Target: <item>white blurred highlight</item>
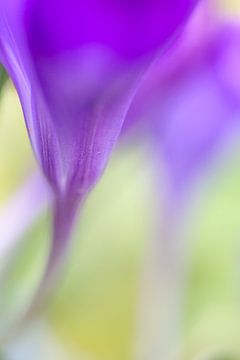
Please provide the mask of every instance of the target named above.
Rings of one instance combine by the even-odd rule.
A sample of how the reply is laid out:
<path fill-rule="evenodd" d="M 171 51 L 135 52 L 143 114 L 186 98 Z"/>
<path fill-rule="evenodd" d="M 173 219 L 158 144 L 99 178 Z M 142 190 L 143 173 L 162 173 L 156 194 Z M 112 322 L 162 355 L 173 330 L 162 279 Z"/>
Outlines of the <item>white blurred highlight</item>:
<path fill-rule="evenodd" d="M 40 215 L 46 207 L 50 194 L 45 181 L 39 174 L 34 174 L 27 181 L 10 199 L 6 205 L 0 208 L 0 252 L 1 266 L 2 266 L 6 256 L 7 256 L 16 245 L 16 244 L 22 240 L 24 234 L 28 229 Z"/>

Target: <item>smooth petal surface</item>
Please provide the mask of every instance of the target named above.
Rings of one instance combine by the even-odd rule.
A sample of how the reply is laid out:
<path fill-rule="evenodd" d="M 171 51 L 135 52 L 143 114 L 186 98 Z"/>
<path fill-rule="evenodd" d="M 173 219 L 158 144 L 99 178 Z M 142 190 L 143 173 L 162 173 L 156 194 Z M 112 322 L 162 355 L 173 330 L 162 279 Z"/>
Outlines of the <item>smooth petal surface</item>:
<path fill-rule="evenodd" d="M 51 128 L 48 111 L 42 96 L 42 91 L 35 76 L 31 58 L 28 49 L 26 42 L 26 38 L 23 27 L 22 20 L 24 1 L 12 0 L 11 1 L 3 0 L 0 5 L 0 60 L 8 72 L 18 92 L 22 107 L 29 135 L 35 154 L 43 169 L 49 181 L 53 184 L 57 175 L 57 167 L 55 161 L 55 157 L 49 154 L 57 153 L 57 143 L 55 135 Z"/>
<path fill-rule="evenodd" d="M 31 46 L 36 55 L 50 56 L 71 50 L 87 44 L 99 44 L 111 49 L 124 58 L 135 58 L 144 55 L 148 52 L 156 49 L 168 39 L 187 15 L 196 1 L 194 0 L 176 0 L 172 1 L 156 0 L 96 0 L 82 1 L 74 0 L 66 1 L 30 0 L 27 2 L 26 13 L 27 27 Z"/>

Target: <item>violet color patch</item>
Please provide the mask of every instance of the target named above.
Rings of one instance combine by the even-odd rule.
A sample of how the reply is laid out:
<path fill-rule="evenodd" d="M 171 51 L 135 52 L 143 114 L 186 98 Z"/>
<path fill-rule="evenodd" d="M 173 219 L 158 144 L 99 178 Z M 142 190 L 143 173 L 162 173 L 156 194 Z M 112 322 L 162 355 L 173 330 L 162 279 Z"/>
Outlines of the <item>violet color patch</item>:
<path fill-rule="evenodd" d="M 191 0 L 176 0 L 172 1 L 158 0 L 95 0 L 81 1 L 77 0 L 63 1 L 54 0 L 50 1 L 46 0 L 32 0 L 27 2 L 27 6 L 25 15 L 27 31 L 29 35 L 29 40 L 32 48 L 37 55 L 52 55 L 71 50 L 90 43 L 95 44 L 100 44 L 109 48 L 124 58 L 135 58 L 143 55 L 156 49 L 169 38 L 190 11 L 193 5 L 197 1 Z"/>

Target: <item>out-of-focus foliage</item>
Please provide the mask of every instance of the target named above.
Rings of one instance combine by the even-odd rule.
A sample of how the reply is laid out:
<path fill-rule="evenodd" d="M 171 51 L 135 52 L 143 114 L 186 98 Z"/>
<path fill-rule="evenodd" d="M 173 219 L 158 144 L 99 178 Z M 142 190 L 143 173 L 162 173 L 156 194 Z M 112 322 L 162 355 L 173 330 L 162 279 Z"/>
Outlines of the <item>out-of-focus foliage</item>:
<path fill-rule="evenodd" d="M 194 209 L 194 218 L 190 215 L 189 224 L 191 229 L 189 238 L 190 256 L 190 268 L 186 306 L 186 323 L 187 327 L 186 346 L 188 350 L 186 359 L 193 359 L 195 354 L 202 354 L 203 359 L 240 359 L 240 334 L 239 330 L 240 312 L 239 302 L 240 294 L 239 282 L 240 214 L 240 171 L 236 165 L 240 159 L 239 135 L 229 150 L 225 150 L 216 163 L 211 167 L 200 185 L 200 191 Z"/>

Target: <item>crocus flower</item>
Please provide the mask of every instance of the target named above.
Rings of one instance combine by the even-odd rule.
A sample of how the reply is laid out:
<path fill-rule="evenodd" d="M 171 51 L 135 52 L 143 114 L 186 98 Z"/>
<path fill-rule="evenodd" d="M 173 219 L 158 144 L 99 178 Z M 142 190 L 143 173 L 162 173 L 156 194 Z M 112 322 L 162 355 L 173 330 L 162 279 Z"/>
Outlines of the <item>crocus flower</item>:
<path fill-rule="evenodd" d="M 92 0 L 87 1 L 67 0 L 2 0 L 0 6 L 0 59 L 13 81 L 19 94 L 28 131 L 35 154 L 55 194 L 53 246 L 49 262 L 48 273 L 64 251 L 66 242 L 69 236 L 76 210 L 103 172 L 112 149 L 119 135 L 124 119 L 141 76 L 156 52 L 165 46 L 170 38 L 183 23 L 197 0 L 152 0 L 148 1 Z"/>
<path fill-rule="evenodd" d="M 144 137 L 147 129 L 154 144 L 155 160 L 163 155 L 171 185 L 176 190 L 182 191 L 193 177 L 211 157 L 212 152 L 239 126 L 236 115 L 240 111 L 239 94 L 239 87 L 238 65 L 240 44 L 238 40 L 239 27 L 227 22 L 223 22 L 214 15 L 207 3 L 199 5 L 184 32 L 172 48 L 168 51 L 156 62 L 132 103 L 125 125 L 125 132 L 131 127 L 140 125 L 144 128 Z"/>
<path fill-rule="evenodd" d="M 154 354 L 150 358 L 169 358 L 169 345 L 167 341 L 176 330 L 176 324 L 179 320 L 181 297 L 183 293 L 183 283 L 185 267 L 185 238 L 183 232 L 184 216 L 187 196 L 195 177 L 201 174 L 201 170 L 209 164 L 214 155 L 229 139 L 239 127 L 240 104 L 239 100 L 240 80 L 239 76 L 240 50 L 240 28 L 231 24 L 221 23 L 204 3 L 197 10 L 185 31 L 172 48 L 167 52 L 155 63 L 137 95 L 129 112 L 124 135 L 132 128 L 142 131 L 144 138 L 149 135 L 152 158 L 157 172 L 156 193 L 163 178 L 163 161 L 167 175 L 165 194 L 157 197 L 162 205 L 157 204 L 157 209 L 162 211 L 160 217 L 157 213 L 157 235 L 152 244 L 151 253 L 151 269 L 146 270 L 156 281 L 154 290 L 154 297 L 159 296 L 158 300 L 159 316 L 154 312 L 154 321 L 160 322 L 155 325 L 158 330 L 150 332 L 151 338 L 140 342 L 144 349 L 144 344 L 149 340 L 151 347 L 150 351 L 158 351 L 158 355 Z M 149 295 L 144 287 L 144 305 Z M 152 337 L 152 333 L 156 334 L 156 339 Z M 157 289 L 161 285 L 161 291 Z"/>

